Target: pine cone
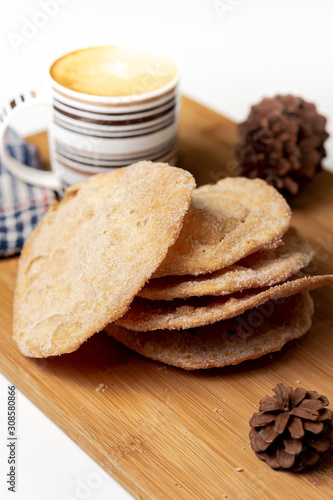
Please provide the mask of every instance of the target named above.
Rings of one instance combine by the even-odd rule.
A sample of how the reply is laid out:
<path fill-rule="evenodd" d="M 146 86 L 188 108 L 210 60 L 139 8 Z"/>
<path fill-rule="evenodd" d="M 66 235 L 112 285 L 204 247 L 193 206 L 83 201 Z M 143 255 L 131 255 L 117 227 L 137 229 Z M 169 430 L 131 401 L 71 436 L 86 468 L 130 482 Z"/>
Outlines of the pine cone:
<path fill-rule="evenodd" d="M 258 177 L 262 178 L 275 187 L 285 196 L 296 195 L 299 191 L 321 168 L 321 162 L 326 153 L 323 145 L 329 135 L 325 130 L 326 118 L 317 113 L 315 105 L 295 96 L 289 95 L 284 96 L 278 95 L 274 98 L 265 98 L 258 104 L 251 107 L 251 111 L 247 120 L 239 125 L 239 133 L 242 141 L 236 146 L 235 155 L 240 167 L 240 175 L 252 178 Z"/>
<path fill-rule="evenodd" d="M 259 412 L 254 414 L 249 422 L 251 427 L 250 434 L 251 446 L 258 457 L 274 469 L 288 469 L 297 472 L 307 467 L 312 467 L 317 464 L 322 455 L 330 449 L 332 433 L 332 410 L 325 408 L 329 403 L 328 399 L 314 391 L 308 391 L 299 387 L 294 390 L 290 387 L 286 387 L 281 382 L 273 389 L 275 396 L 266 396 L 260 401 Z"/>

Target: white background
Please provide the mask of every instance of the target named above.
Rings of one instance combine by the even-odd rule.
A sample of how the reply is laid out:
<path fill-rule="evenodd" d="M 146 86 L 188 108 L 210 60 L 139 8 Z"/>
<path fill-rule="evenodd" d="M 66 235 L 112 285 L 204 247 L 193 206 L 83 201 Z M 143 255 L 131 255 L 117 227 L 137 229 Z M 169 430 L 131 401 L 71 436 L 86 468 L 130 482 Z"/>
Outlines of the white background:
<path fill-rule="evenodd" d="M 333 3 L 329 0 L 174 0 L 1 0 L 0 12 L 1 56 L 0 99 L 3 102 L 23 90 L 40 87 L 45 81 L 45 75 L 49 62 L 65 52 L 88 45 L 123 43 L 154 47 L 172 55 L 181 68 L 183 92 L 237 121 L 245 119 L 250 107 L 264 96 L 273 96 L 278 93 L 292 93 L 316 103 L 319 110 L 329 118 L 328 130 L 332 133 L 333 111 L 332 85 Z M 69 439 L 22 395 L 18 393 L 18 474 L 18 491 L 15 496 L 6 491 L 5 474 L 7 470 L 5 442 L 6 424 L 5 420 L 7 387 L 8 382 L 0 375 L 0 498 L 22 500 L 63 500 L 83 498 L 97 500 L 130 498 L 127 494 Z M 33 132 L 42 127 L 38 113 L 25 120 L 24 132 Z M 97 475 L 100 479 L 98 488 L 77 489 L 81 481 L 85 483 Z M 328 157 L 325 161 L 326 167 L 333 170 L 333 140 L 327 142 Z"/>

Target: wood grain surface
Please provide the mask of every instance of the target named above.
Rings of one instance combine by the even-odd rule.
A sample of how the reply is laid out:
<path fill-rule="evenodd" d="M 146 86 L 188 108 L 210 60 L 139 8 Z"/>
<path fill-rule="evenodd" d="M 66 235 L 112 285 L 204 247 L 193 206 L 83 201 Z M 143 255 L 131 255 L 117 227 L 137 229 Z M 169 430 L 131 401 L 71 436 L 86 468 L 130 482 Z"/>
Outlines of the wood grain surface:
<path fill-rule="evenodd" d="M 249 421 L 258 401 L 280 382 L 296 387 L 300 385 L 327 395 L 333 404 L 333 376 L 332 372 L 333 344 L 333 288 L 328 286 L 313 293 L 316 309 L 312 328 L 303 338 L 284 347 L 281 352 L 235 367 L 205 371 L 187 372 L 148 360 L 125 349 L 102 332 L 93 337 L 74 353 L 44 360 L 24 358 L 18 351 L 11 337 L 12 302 L 17 263 L 16 257 L 0 260 L 0 370 L 47 415 L 137 499 L 223 499 L 225 494 L 228 499 L 327 499 L 333 496 L 333 453 L 314 471 L 298 474 L 273 471 L 256 457 L 248 443 Z M 235 123 L 184 97 L 181 121 L 179 165 L 192 171 L 200 182 L 214 182 L 233 169 L 231 151 L 237 136 Z M 321 273 L 333 272 L 333 176 L 324 170 L 293 205 L 293 222 L 311 242 L 316 250 L 316 257 L 310 271 Z M 99 392 L 95 391 L 100 383 L 108 386 Z"/>

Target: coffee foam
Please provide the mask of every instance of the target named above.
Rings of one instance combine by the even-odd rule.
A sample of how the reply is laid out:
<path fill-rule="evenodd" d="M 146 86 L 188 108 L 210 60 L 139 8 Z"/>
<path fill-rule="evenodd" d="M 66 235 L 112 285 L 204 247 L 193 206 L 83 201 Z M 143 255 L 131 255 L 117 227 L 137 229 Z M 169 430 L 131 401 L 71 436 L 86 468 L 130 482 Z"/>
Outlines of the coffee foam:
<path fill-rule="evenodd" d="M 60 58 L 53 64 L 50 70 L 51 77 L 59 84 L 73 91 L 90 95 L 112 97 L 137 95 L 152 91 L 163 87 L 173 80 L 177 73 L 177 69 L 174 63 L 167 57 L 152 53 L 140 51 L 136 49 L 112 46 L 99 46 L 75 51 Z"/>

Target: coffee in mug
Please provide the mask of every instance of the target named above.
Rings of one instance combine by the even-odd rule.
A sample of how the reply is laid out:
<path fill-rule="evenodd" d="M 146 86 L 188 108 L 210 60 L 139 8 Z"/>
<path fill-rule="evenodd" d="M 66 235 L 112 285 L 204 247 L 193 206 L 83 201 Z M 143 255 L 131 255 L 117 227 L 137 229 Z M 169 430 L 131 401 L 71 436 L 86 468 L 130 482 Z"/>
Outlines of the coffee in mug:
<path fill-rule="evenodd" d="M 167 85 L 175 78 L 177 71 L 175 64 L 167 57 L 153 53 L 142 52 L 124 47 L 110 46 L 100 46 L 79 50 L 63 56 L 53 63 L 50 69 L 50 74 L 54 81 L 70 90 L 89 95 L 114 97 L 125 96 L 131 96 L 153 91 Z"/>

